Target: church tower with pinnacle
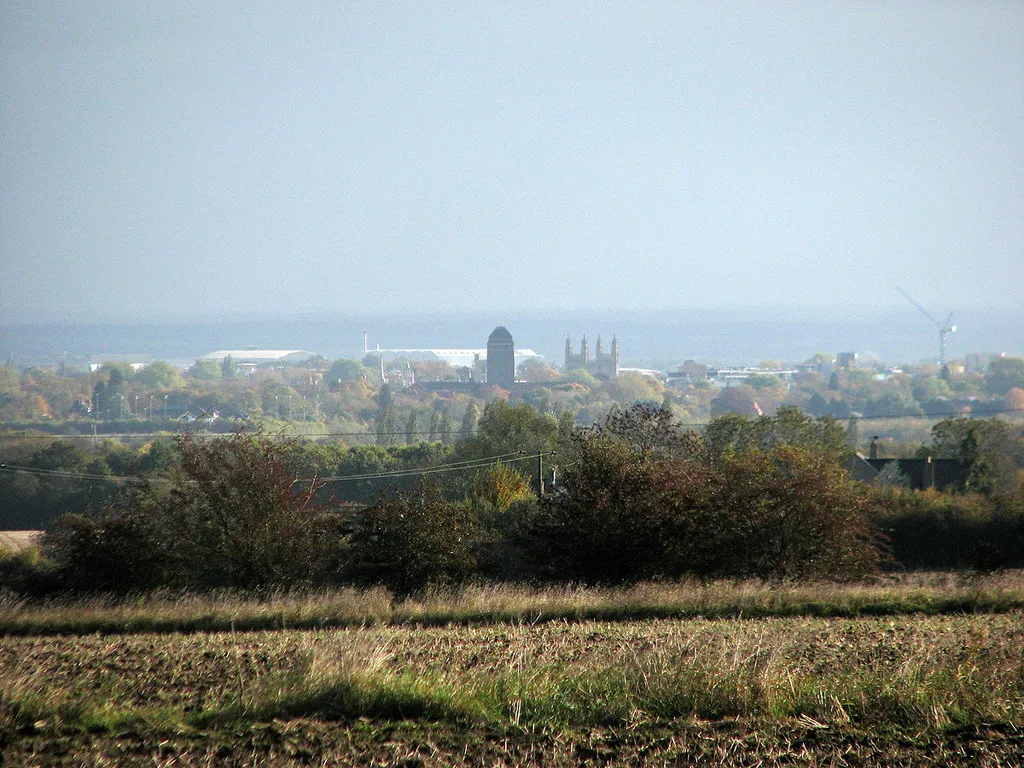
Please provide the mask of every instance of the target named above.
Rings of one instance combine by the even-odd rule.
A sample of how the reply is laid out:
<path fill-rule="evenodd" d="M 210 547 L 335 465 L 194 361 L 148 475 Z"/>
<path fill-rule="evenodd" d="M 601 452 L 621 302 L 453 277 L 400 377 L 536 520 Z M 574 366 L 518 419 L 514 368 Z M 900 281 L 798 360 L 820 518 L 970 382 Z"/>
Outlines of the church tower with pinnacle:
<path fill-rule="evenodd" d="M 602 338 L 598 336 L 595 348 L 595 356 L 591 360 L 590 353 L 590 348 L 585 335 L 581 339 L 580 353 L 574 353 L 571 338 L 567 337 L 565 344 L 565 358 L 564 371 L 568 373 L 574 370 L 585 370 L 596 378 L 605 380 L 614 378 L 618 376 L 620 364 L 620 349 L 617 337 L 613 336 L 610 352 L 604 353 Z"/>

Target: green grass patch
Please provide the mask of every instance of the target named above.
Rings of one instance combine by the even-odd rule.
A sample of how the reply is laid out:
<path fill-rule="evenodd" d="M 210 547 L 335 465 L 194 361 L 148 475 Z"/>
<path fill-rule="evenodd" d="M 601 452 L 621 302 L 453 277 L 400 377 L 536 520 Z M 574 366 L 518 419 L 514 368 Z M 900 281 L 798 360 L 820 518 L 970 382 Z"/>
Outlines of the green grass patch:
<path fill-rule="evenodd" d="M 0 597 L 0 635 L 167 633 L 341 628 L 368 626 L 431 626 L 574 621 L 639 621 L 659 619 L 800 617 L 847 618 L 916 614 L 939 615 L 1024 611 L 1024 573 L 1017 571 L 984 576 L 961 574 L 923 574 L 863 583 L 773 583 L 757 581 L 681 582 L 648 583 L 620 589 L 590 589 L 566 587 L 536 589 L 508 586 L 480 586 L 397 601 L 384 589 L 248 594 L 241 593 L 179 594 L 158 593 L 124 599 L 53 600 L 37 603 Z"/>
<path fill-rule="evenodd" d="M 694 720 L 798 721 L 821 727 L 875 727 L 939 733 L 963 728 L 1024 727 L 1024 621 L 1017 616 L 828 620 L 810 618 L 718 621 L 598 622 L 474 627 L 381 627 L 338 631 L 73 638 L 7 638 L 0 646 L 0 723 L 7 734 L 56 728 L 115 733 L 125 729 L 223 732 L 276 721 L 383 722 L 432 722 L 493 729 L 647 727 L 652 724 Z"/>

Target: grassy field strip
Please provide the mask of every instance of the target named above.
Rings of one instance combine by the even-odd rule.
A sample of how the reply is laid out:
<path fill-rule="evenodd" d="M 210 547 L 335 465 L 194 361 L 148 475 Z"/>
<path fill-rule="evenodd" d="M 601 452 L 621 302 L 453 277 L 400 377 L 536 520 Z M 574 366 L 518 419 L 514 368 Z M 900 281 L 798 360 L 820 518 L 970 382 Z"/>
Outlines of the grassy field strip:
<path fill-rule="evenodd" d="M 0 551 L 18 552 L 37 545 L 43 533 L 42 531 L 34 530 L 4 530 L 0 532 Z"/>
<path fill-rule="evenodd" d="M 446 627 L 376 627 L 326 631 L 65 637 L 7 637 L 0 641 L 0 731 L 24 733 L 58 727 L 108 732 L 126 728 L 221 729 L 277 720 L 412 720 L 512 728 L 606 726 L 638 727 L 680 718 L 785 718 L 826 727 L 851 723 L 934 730 L 983 725 L 1024 726 L 1024 622 L 1014 615 L 847 619 L 775 619 L 722 621 L 592 622 Z"/>
<path fill-rule="evenodd" d="M 813 616 L 827 618 L 918 614 L 1003 613 L 1024 611 L 1024 574 L 1016 571 L 990 576 L 968 578 L 945 574 L 919 575 L 868 584 L 770 584 L 762 582 L 685 582 L 643 584 L 623 589 L 554 588 L 537 589 L 503 586 L 485 586 L 397 601 L 384 589 L 269 594 L 257 597 L 241 594 L 185 595 L 159 594 L 124 600 L 58 600 L 39 603 L 0 597 L 0 635 L 17 635 L 166 632 L 198 632 L 333 628 L 375 626 L 471 624 L 561 621 L 622 621 L 660 619 Z"/>

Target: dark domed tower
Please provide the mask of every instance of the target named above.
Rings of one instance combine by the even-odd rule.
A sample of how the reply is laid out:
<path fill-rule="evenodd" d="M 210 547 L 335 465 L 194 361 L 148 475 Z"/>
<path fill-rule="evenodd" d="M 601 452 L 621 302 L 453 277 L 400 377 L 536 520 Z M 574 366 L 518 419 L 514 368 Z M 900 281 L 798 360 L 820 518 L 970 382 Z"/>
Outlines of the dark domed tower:
<path fill-rule="evenodd" d="M 515 376 L 514 346 L 513 339 L 509 331 L 503 326 L 498 326 L 489 336 L 487 344 L 486 375 L 488 384 L 495 385 L 508 390 L 513 385 Z"/>

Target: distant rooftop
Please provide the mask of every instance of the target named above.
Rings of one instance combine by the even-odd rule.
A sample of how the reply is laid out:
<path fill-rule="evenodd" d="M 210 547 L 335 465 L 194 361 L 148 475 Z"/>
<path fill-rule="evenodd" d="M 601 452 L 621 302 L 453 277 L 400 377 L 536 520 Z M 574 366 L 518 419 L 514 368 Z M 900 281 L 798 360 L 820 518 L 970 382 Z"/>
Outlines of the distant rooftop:
<path fill-rule="evenodd" d="M 94 353 L 89 355 L 89 359 L 91 363 L 140 363 L 144 364 L 152 361 L 151 355 L 143 354 L 105 353 Z"/>
<path fill-rule="evenodd" d="M 487 349 L 480 349 L 381 349 L 371 350 L 368 354 L 380 354 L 384 360 L 389 361 L 399 358 L 405 358 L 412 361 L 440 360 L 448 363 L 454 367 L 471 367 L 478 356 L 481 361 L 487 360 Z M 530 358 L 537 358 L 542 357 L 531 349 L 515 349 L 514 356 L 517 363 Z"/>
<path fill-rule="evenodd" d="M 88 369 L 92 372 L 96 372 L 104 365 L 110 363 L 115 363 L 128 364 L 134 370 L 141 370 L 153 360 L 150 356 L 143 354 L 101 353 L 89 355 Z"/>
<path fill-rule="evenodd" d="M 658 379 L 664 378 L 665 374 L 659 370 L 633 367 L 619 367 L 619 374 L 627 374 L 632 373 Z"/>
<path fill-rule="evenodd" d="M 244 350 L 219 350 L 202 355 L 197 359 L 222 360 L 230 355 L 234 363 L 254 363 L 258 364 L 272 362 L 300 362 L 315 357 L 317 353 L 301 350 L 256 350 L 246 349 Z"/>

